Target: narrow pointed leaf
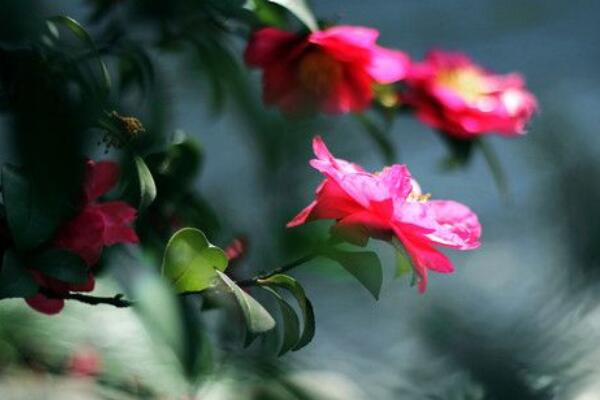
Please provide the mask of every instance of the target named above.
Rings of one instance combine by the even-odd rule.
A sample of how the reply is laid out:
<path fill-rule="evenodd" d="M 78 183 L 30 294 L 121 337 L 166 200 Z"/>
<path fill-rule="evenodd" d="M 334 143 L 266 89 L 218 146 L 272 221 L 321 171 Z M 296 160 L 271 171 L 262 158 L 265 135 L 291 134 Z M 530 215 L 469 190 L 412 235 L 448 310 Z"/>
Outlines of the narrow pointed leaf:
<path fill-rule="evenodd" d="M 138 180 L 139 196 L 139 203 L 138 210 L 144 210 L 155 200 L 157 193 L 155 182 L 151 173 L 146 164 L 142 158 L 138 156 L 134 158 L 135 162 Z"/>
<path fill-rule="evenodd" d="M 318 30 L 317 21 L 305 0 L 268 0 L 271 2 L 279 5 L 287 9 L 293 14 L 304 24 L 313 32 Z"/>
<path fill-rule="evenodd" d="M 280 350 L 278 354 L 280 357 L 293 348 L 298 342 L 300 338 L 300 322 L 293 307 L 291 307 L 279 293 L 267 286 L 261 287 L 271 293 L 277 300 L 281 311 L 283 325 L 282 330 L 282 340 Z"/>
<path fill-rule="evenodd" d="M 306 296 L 303 288 L 295 279 L 287 275 L 279 274 L 262 280 L 258 283 L 262 286 L 272 286 L 282 288 L 290 292 L 296 299 L 303 314 L 304 324 L 302 333 L 296 345 L 291 349 L 296 351 L 305 346 L 313 339 L 315 331 L 315 322 L 314 311 L 311 303 Z"/>
<path fill-rule="evenodd" d="M 263 306 L 234 282 L 226 275 L 220 271 L 217 271 L 218 276 L 221 280 L 232 292 L 235 297 L 244 317 L 248 331 L 251 335 L 265 332 L 275 328 L 275 320 Z"/>

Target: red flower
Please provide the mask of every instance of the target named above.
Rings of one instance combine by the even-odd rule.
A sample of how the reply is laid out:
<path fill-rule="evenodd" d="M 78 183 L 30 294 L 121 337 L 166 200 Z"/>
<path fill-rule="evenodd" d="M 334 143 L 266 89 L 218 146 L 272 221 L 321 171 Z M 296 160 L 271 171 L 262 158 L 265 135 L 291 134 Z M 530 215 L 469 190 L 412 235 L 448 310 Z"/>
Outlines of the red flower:
<path fill-rule="evenodd" d="M 401 96 L 406 103 L 415 108 L 417 117 L 426 124 L 458 138 L 471 138 L 484 134 L 495 132 L 508 136 L 524 134 L 527 123 L 537 108 L 536 98 L 526 89 L 523 78 L 519 74 L 495 75 L 475 64 L 464 54 L 436 50 L 428 53 L 424 62 L 412 65 L 406 81 L 408 88 L 407 92 Z"/>
<path fill-rule="evenodd" d="M 373 83 L 388 84 L 404 78 L 410 61 L 404 53 L 379 47 L 375 43 L 379 34 L 377 30 L 363 27 L 338 26 L 305 35 L 300 35 L 273 28 L 263 28 L 253 33 L 245 53 L 245 60 L 248 65 L 263 69 L 263 100 L 270 105 L 276 104 L 286 113 L 301 113 L 319 110 L 332 114 L 361 111 L 368 107 L 373 97 Z"/>
<path fill-rule="evenodd" d="M 59 295 L 74 291 L 92 291 L 94 287 L 94 277 L 92 270 L 97 263 L 104 247 L 120 243 L 137 243 L 139 240 L 136 233 L 129 225 L 136 218 L 136 210 L 123 201 L 95 202 L 98 198 L 109 191 L 116 185 L 119 175 L 119 169 L 117 164 L 108 161 L 96 162 L 89 160 L 86 165 L 86 173 L 83 190 L 83 204 L 78 214 L 72 219 L 66 222 L 58 231 L 52 243 L 53 247 L 71 251 L 81 257 L 90 269 L 88 282 L 79 285 L 60 281 L 46 276 L 38 271 L 32 270 L 35 279 L 41 287 Z M 40 292 L 36 295 L 25 300 L 31 307 L 46 314 L 55 314 L 61 311 L 64 306 L 64 300 L 51 298 Z"/>
<path fill-rule="evenodd" d="M 324 175 L 325 179 L 316 191 L 316 199 L 287 224 L 289 228 L 320 219 L 332 219 L 337 221 L 331 230 L 353 244 L 364 245 L 371 238 L 389 241 L 395 237 L 403 246 L 410 257 L 419 281 L 419 289 L 422 293 L 426 287 L 428 270 L 444 273 L 451 273 L 454 269 L 452 263 L 446 256 L 435 248 L 439 246 L 462 250 L 474 249 L 478 247 L 481 233 L 481 227 L 477 217 L 469 208 L 462 204 L 451 200 L 429 200 L 430 195 L 422 194 L 420 187 L 412 177 L 406 166 L 397 164 L 386 168 L 377 173 L 370 173 L 355 164 L 333 157 L 319 136 L 312 141 L 316 158 L 309 163 Z"/>

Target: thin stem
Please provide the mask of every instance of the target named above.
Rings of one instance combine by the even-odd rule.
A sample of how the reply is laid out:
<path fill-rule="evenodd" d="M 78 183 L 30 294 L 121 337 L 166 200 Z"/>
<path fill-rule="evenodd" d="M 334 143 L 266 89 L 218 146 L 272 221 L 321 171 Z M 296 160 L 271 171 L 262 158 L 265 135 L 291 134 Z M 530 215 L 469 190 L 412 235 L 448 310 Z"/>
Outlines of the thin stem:
<path fill-rule="evenodd" d="M 511 199 L 510 191 L 507 179 L 503 169 L 501 163 L 493 149 L 487 142 L 480 138 L 476 141 L 482 151 L 482 153 L 490 169 L 491 173 L 504 202 L 506 203 L 510 203 Z"/>
<path fill-rule="evenodd" d="M 40 288 L 40 292 L 44 294 L 47 297 L 53 299 L 73 300 L 90 305 L 97 305 L 104 304 L 113 306 L 119 308 L 126 308 L 134 305 L 134 302 L 129 300 L 124 299 L 122 294 L 118 294 L 112 297 L 101 297 L 83 294 L 81 293 L 73 293 L 59 294 L 44 288 Z"/>
<path fill-rule="evenodd" d="M 311 253 L 297 259 L 287 264 L 281 266 L 267 273 L 259 275 L 255 277 L 249 279 L 243 280 L 237 282 L 238 286 L 244 287 L 257 285 L 260 280 L 267 279 L 275 275 L 281 274 L 293 269 L 317 257 L 319 253 Z"/>
<path fill-rule="evenodd" d="M 73 293 L 59 294 L 45 288 L 40 288 L 40 292 L 49 298 L 56 299 L 72 300 L 94 306 L 103 304 L 113 306 L 119 308 L 127 308 L 135 305 L 135 301 L 124 299 L 122 294 L 118 294 L 112 297 L 102 297 L 78 293 Z M 284 273 L 301 265 L 317 257 L 319 253 L 312 253 L 299 258 L 287 264 L 281 266 L 267 273 L 256 276 L 245 280 L 237 281 L 238 286 L 243 287 L 256 286 L 260 280 L 267 279 L 275 275 Z M 187 296 L 201 294 L 205 291 L 190 291 L 181 293 L 178 296 Z"/>

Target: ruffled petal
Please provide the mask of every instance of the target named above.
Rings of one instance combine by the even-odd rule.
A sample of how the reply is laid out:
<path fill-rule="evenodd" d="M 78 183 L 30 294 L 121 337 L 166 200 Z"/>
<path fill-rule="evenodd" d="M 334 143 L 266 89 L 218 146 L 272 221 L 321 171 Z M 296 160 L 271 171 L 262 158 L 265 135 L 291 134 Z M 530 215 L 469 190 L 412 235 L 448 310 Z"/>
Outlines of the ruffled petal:
<path fill-rule="evenodd" d="M 480 244 L 479 240 L 481 235 L 481 225 L 476 214 L 463 204 L 449 200 L 433 200 L 424 204 L 431 216 L 435 221 L 437 225 L 435 231 L 427 235 L 431 241 L 444 246 L 462 250 L 467 250 L 477 248 Z"/>
<path fill-rule="evenodd" d="M 100 213 L 104 220 L 103 243 L 106 247 L 119 243 L 138 243 L 139 239 L 135 231 L 128 225 L 136 218 L 137 210 L 122 201 L 112 201 L 104 203 L 92 205 L 93 209 Z"/>

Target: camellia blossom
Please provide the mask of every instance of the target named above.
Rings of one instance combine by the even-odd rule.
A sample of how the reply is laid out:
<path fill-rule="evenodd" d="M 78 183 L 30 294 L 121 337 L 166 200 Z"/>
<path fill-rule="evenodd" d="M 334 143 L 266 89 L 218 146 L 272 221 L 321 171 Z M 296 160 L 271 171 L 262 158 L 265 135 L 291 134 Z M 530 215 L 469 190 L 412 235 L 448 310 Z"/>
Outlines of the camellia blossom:
<path fill-rule="evenodd" d="M 361 111 L 368 107 L 374 95 L 373 83 L 386 84 L 394 83 L 404 78 L 408 70 L 409 58 L 403 52 L 386 49 L 375 44 L 379 34 L 377 30 L 363 27 L 347 26 L 337 26 L 303 35 L 288 32 L 272 27 L 260 29 L 252 34 L 245 52 L 245 60 L 248 65 L 263 69 L 263 95 L 265 103 L 278 106 L 286 113 L 300 113 L 318 110 L 333 114 Z"/>
<path fill-rule="evenodd" d="M 450 200 L 429 200 L 429 195 L 423 193 L 405 165 L 395 164 L 376 173 L 370 173 L 355 164 L 333 157 L 320 137 L 313 139 L 313 149 L 317 158 L 310 161 L 310 165 L 322 173 L 326 178 L 316 190 L 316 199 L 297 215 L 287 226 L 294 227 L 310 221 L 322 219 L 332 219 L 336 221 L 332 229 L 335 234 L 354 244 L 365 245 L 369 238 L 391 241 L 394 237 L 402 244 L 411 260 L 419 282 L 419 290 L 424 293 L 427 283 L 427 271 L 431 270 L 442 273 L 450 273 L 454 269 L 450 260 L 435 247 L 439 246 L 462 250 L 470 250 L 478 247 L 481 233 L 481 226 L 476 215 L 466 205 Z"/>
<path fill-rule="evenodd" d="M 417 117 L 426 124 L 457 138 L 464 139 L 495 132 L 508 136 L 524 135 L 526 126 L 537 107 L 536 99 L 525 87 L 524 79 L 518 74 L 498 75 L 489 72 L 473 63 L 465 54 L 435 50 L 429 52 L 423 62 L 412 64 L 406 80 L 408 90 L 401 97 L 407 104 L 415 109 Z"/>
<path fill-rule="evenodd" d="M 136 210 L 125 202 L 119 201 L 97 202 L 98 198 L 112 189 L 117 183 L 119 175 L 119 168 L 116 163 L 108 161 L 96 162 L 89 160 L 86 165 L 86 174 L 83 187 L 82 206 L 76 216 L 60 227 L 52 243 L 52 247 L 71 251 L 81 257 L 90 269 L 88 281 L 82 284 L 76 284 L 65 282 L 49 277 L 38 271 L 31 269 L 34 278 L 41 287 L 55 294 L 60 295 L 73 291 L 79 292 L 92 291 L 95 283 L 93 272 L 93 268 L 97 263 L 104 247 L 120 243 L 137 243 L 139 239 L 135 231 L 129 226 L 134 220 L 136 216 Z M 51 298 L 40 292 L 34 296 L 26 299 L 27 303 L 36 310 L 48 314 L 55 314 L 61 311 L 64 306 L 64 300 L 59 298 Z"/>

